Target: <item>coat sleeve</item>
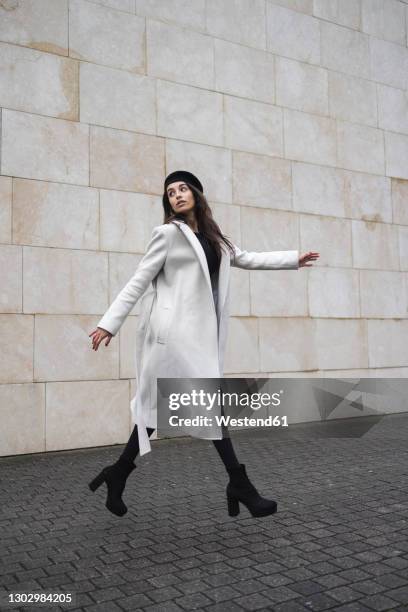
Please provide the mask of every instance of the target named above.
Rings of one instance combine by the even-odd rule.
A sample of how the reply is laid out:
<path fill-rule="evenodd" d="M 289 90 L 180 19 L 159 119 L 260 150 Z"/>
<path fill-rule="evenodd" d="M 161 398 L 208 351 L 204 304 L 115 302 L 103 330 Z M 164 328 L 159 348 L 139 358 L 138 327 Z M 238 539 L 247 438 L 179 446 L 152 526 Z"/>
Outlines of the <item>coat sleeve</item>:
<path fill-rule="evenodd" d="M 299 251 L 296 250 L 261 252 L 249 252 L 241 249 L 234 244 L 234 256 L 231 255 L 231 266 L 246 269 L 261 269 L 265 270 L 280 269 L 299 269 Z"/>
<path fill-rule="evenodd" d="M 144 293 L 153 279 L 157 276 L 165 262 L 168 250 L 168 240 L 167 233 L 162 226 L 158 226 L 153 229 L 151 238 L 147 247 L 145 254 L 139 263 L 137 268 L 133 276 L 119 293 L 111 304 L 106 312 L 96 325 L 115 336 L 132 308 Z"/>

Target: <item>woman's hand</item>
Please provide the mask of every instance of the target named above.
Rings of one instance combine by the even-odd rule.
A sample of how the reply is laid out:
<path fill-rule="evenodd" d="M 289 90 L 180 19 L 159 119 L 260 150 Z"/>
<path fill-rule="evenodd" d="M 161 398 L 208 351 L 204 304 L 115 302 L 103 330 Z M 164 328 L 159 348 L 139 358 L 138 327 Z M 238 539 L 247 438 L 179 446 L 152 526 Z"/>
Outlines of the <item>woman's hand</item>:
<path fill-rule="evenodd" d="M 101 328 L 97 327 L 94 331 L 89 334 L 90 337 L 92 337 L 93 350 L 98 350 L 99 345 L 102 341 L 103 339 L 107 337 L 108 338 L 106 342 L 105 341 L 105 346 L 108 346 L 112 337 L 113 337 L 111 333 Z"/>
<path fill-rule="evenodd" d="M 304 254 L 299 257 L 299 267 L 309 267 L 313 265 L 314 264 L 309 264 L 306 262 L 315 260 L 319 257 L 319 253 L 317 252 L 309 252 Z"/>

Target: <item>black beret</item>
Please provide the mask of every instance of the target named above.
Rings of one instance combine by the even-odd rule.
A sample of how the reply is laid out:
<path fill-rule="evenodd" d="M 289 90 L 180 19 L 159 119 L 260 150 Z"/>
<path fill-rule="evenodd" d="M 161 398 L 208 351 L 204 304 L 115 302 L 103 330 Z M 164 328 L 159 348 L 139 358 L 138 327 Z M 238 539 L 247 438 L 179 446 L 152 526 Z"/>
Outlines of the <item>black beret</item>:
<path fill-rule="evenodd" d="M 179 181 L 183 181 L 187 182 L 191 184 L 203 193 L 203 187 L 200 181 L 195 175 L 190 172 L 183 170 L 178 170 L 169 174 L 166 178 L 164 184 L 164 191 L 166 191 L 167 186 L 172 183 Z"/>

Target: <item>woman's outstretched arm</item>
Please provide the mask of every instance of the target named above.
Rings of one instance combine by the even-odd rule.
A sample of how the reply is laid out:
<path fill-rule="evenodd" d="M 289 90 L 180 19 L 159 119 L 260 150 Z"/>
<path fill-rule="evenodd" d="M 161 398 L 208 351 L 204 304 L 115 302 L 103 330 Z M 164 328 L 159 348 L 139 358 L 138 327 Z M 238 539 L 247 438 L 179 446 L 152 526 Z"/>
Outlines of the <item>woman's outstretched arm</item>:
<path fill-rule="evenodd" d="M 106 312 L 97 324 L 97 327 L 105 330 L 115 336 L 132 308 L 147 289 L 150 283 L 159 273 L 165 262 L 168 250 L 168 234 L 165 226 L 158 226 L 153 229 L 151 238 L 147 247 L 145 254 L 139 263 L 137 268 L 133 276 L 119 293 Z"/>
<path fill-rule="evenodd" d="M 253 252 L 242 250 L 234 244 L 234 256 L 231 255 L 231 266 L 246 269 L 263 269 L 267 270 L 274 269 L 299 269 L 299 251 L 295 250 L 279 251 Z"/>

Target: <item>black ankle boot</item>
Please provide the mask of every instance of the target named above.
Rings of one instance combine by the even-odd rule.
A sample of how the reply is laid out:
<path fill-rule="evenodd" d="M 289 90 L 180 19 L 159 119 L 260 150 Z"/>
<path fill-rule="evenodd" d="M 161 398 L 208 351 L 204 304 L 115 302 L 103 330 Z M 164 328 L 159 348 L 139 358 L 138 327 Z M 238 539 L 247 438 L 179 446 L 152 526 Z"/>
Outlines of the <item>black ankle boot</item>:
<path fill-rule="evenodd" d="M 94 491 L 104 482 L 106 483 L 108 492 L 107 496 L 106 505 L 107 509 L 117 516 L 122 516 L 127 513 L 127 508 L 121 497 L 125 487 L 127 477 L 137 466 L 131 461 L 120 458 L 115 464 L 105 467 L 96 478 L 89 483 L 89 488 Z"/>
<path fill-rule="evenodd" d="M 226 488 L 229 516 L 236 516 L 240 513 L 239 502 L 243 503 L 254 517 L 260 517 L 269 515 L 275 513 L 277 509 L 277 502 L 261 497 L 256 489 L 250 481 L 246 473 L 245 464 L 240 464 L 237 468 L 227 469 L 230 476 L 230 481 Z"/>

